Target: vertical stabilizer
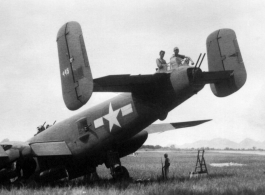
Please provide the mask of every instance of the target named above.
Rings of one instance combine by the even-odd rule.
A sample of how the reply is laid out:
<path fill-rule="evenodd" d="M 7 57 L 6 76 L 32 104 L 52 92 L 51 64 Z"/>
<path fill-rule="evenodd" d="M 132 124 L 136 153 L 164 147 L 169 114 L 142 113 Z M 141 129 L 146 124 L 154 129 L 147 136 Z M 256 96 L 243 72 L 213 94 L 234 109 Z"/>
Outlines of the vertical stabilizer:
<path fill-rule="evenodd" d="M 66 107 L 71 110 L 76 110 L 85 105 L 90 98 L 92 94 L 93 90 L 93 80 L 91 71 L 87 55 L 83 37 L 81 27 L 77 22 L 68 22 L 60 28 L 57 37 L 57 42 L 59 58 L 62 89 L 63 98 L 65 103 Z"/>
<path fill-rule="evenodd" d="M 215 83 L 211 85 L 211 89 L 214 94 L 219 97 L 224 97 L 229 95 L 235 92 L 241 88 L 245 84 L 247 76 L 246 71 L 237 40 L 236 35 L 234 31 L 230 29 L 220 29 L 210 34 L 207 39 L 207 45 L 208 67 L 210 72 L 219 71 L 224 71 L 233 70 L 233 77 L 230 79 Z"/>

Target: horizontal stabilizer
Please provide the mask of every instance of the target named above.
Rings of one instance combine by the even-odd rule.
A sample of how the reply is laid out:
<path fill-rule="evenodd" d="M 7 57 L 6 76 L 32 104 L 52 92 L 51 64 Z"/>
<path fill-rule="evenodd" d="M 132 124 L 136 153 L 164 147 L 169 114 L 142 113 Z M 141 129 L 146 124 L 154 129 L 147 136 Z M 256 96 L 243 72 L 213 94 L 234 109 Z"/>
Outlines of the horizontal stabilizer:
<path fill-rule="evenodd" d="M 34 143 L 30 144 L 30 145 L 32 149 L 34 154 L 32 155 L 40 157 L 41 156 L 67 156 L 72 155 L 72 154 L 65 142 L 47 142 L 43 143 Z"/>
<path fill-rule="evenodd" d="M 223 82 L 218 82 L 210 85 L 213 93 L 218 97 L 224 97 L 230 95 L 238 90 L 244 85 L 246 81 L 247 75 L 245 67 L 239 47 L 236 35 L 234 31 L 230 29 L 221 29 L 212 33 L 208 36 L 206 46 L 207 44 L 208 67 L 210 72 L 219 71 L 233 71 L 233 76 L 229 79 L 221 81 Z"/>
<path fill-rule="evenodd" d="M 160 73 L 162 74 L 146 75 L 112 75 L 99 78 L 93 80 L 94 84 L 94 88 L 93 91 L 96 92 L 130 92 L 145 93 L 145 94 L 149 91 L 156 91 L 156 89 L 159 89 L 164 88 L 169 85 L 165 85 L 165 82 L 169 82 L 170 76 L 171 75 L 164 73 Z"/>
<path fill-rule="evenodd" d="M 206 122 L 211 121 L 211 119 L 207 119 L 209 120 L 190 121 L 186 122 L 170 123 L 153 124 L 149 126 L 145 129 L 143 129 L 149 133 L 149 134 L 154 133 L 160 133 L 165 131 L 174 130 L 176 129 L 190 127 L 199 125 Z"/>
<path fill-rule="evenodd" d="M 93 81 L 91 72 L 84 41 L 82 33 L 81 26 L 76 22 L 68 22 L 60 28 L 57 37 L 57 42 L 59 59 L 62 90 L 64 102 L 68 109 L 72 110 L 76 110 L 85 104 L 90 98 L 92 94 L 93 90 Z"/>
<path fill-rule="evenodd" d="M 196 72 L 196 73 L 193 79 L 193 82 L 197 84 L 204 84 L 215 83 L 219 83 L 230 79 L 233 78 L 233 71 L 229 70 L 228 71 L 224 71 L 206 72 Z"/>

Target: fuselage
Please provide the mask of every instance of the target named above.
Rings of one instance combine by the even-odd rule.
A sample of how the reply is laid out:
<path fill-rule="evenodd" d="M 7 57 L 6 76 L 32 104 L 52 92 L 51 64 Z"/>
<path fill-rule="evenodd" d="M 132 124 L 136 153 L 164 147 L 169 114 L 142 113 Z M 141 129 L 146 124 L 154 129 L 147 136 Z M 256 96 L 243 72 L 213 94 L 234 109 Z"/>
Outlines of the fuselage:
<path fill-rule="evenodd" d="M 204 87 L 203 85 L 199 85 L 194 86 L 190 80 L 188 73 L 189 66 L 184 66 L 167 73 L 168 78 L 164 85 L 166 85 L 159 91 L 152 93 L 145 94 L 123 93 L 94 107 L 88 109 L 70 118 L 60 122 L 35 136 L 28 141 L 31 143 L 42 142 L 65 141 L 73 155 L 71 161 L 68 166 L 74 163 L 75 165 L 81 162 L 95 166 L 104 162 L 104 157 L 107 151 L 117 149 L 117 147 L 139 133 L 148 126 L 158 119 L 162 120 L 166 118 L 168 112 L 170 111 L 195 94 Z M 43 170 L 50 168 L 43 165 L 39 168 Z"/>

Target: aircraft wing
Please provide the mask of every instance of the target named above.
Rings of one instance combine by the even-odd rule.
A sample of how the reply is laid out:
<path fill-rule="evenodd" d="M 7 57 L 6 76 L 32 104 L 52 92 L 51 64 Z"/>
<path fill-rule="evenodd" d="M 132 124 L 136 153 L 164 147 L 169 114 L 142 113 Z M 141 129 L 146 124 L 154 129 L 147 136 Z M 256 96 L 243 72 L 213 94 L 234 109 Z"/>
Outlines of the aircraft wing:
<path fill-rule="evenodd" d="M 28 143 L 26 142 L 10 141 L 3 141 L 5 142 L 0 142 L 1 150 L 0 148 L 0 153 L 3 153 L 0 156 L 9 156 L 10 158 L 10 151 L 15 151 L 22 152 L 22 155 L 26 155 L 26 153 L 29 154 L 30 147 Z"/>
<path fill-rule="evenodd" d="M 35 156 L 33 157 L 46 156 L 57 156 L 68 155 L 72 155 L 72 154 L 67 145 L 64 141 L 50 142 L 41 142 L 33 143 L 21 142 L 9 141 L 7 142 L 1 142 L 0 145 L 1 146 L 0 151 L 0 157 L 6 155 L 3 153 L 7 153 L 10 150 L 16 150 L 22 153 L 23 156 L 28 155 Z"/>
<path fill-rule="evenodd" d="M 13 162 L 17 160 L 20 156 L 20 155 L 24 156 L 28 156 L 26 155 L 30 154 L 30 148 L 28 144 L 29 143 L 24 142 L 20 142 L 4 141 L 5 142 L 0 142 L 0 169 L 7 164 L 11 162 Z"/>
<path fill-rule="evenodd" d="M 171 130 L 175 130 L 176 129 L 190 127 L 199 125 L 206 122 L 211 121 L 211 119 L 209 119 L 207 120 L 190 121 L 185 122 L 171 123 L 169 123 L 153 124 L 149 126 L 145 129 L 143 129 L 149 133 L 149 134 L 154 133 L 160 133 Z"/>
<path fill-rule="evenodd" d="M 30 156 L 31 157 L 54 156 L 52 157 L 67 156 L 71 156 L 72 154 L 67 145 L 64 141 L 52 142 L 35 143 L 21 142 L 16 142 L 8 141 L 6 142 L 0 142 L 0 168 L 7 163 L 13 162 L 17 160 L 20 156 L 26 157 Z"/>
<path fill-rule="evenodd" d="M 30 144 L 30 146 L 33 152 L 34 156 L 38 157 L 43 156 L 67 156 L 72 155 L 72 154 L 67 145 L 64 141 L 62 142 L 52 142 L 34 143 Z"/>

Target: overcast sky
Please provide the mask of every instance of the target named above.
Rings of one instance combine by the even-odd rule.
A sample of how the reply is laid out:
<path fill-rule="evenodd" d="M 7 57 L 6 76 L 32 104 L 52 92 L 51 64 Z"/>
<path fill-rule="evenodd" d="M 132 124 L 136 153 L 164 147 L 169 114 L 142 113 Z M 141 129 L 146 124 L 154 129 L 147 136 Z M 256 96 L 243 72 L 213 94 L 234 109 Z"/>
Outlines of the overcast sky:
<path fill-rule="evenodd" d="M 204 1 L 151 0 L 147 1 L 97 1 L 22 1 L 2 0 L 0 8 L 0 100 L 1 104 L 0 125 L 0 140 L 7 138 L 14 140 L 25 141 L 36 133 L 36 127 L 44 122 L 51 123 L 65 119 L 81 111 L 117 95 L 113 93 L 94 93 L 88 103 L 81 109 L 74 112 L 67 110 L 62 100 L 56 39 L 57 32 L 62 25 L 69 21 L 77 21 L 81 24 L 93 76 L 95 78 L 111 74 L 154 74 L 156 66 L 155 61 L 160 50 L 166 50 L 165 58 L 168 62 L 174 47 L 178 45 L 181 54 L 189 55 L 195 62 L 200 53 L 206 52 L 206 39 L 209 34 L 220 28 L 231 28 L 236 32 L 243 59 L 246 66 L 248 76 L 246 84 L 240 91 L 226 98 L 218 98 L 213 95 L 208 85 L 199 93 L 170 112 L 165 122 L 176 122 L 206 119 L 214 119 L 210 122 L 199 126 L 149 136 L 146 144 L 158 144 L 162 145 L 177 144 L 182 144 L 203 139 L 225 138 L 238 142 L 246 138 L 250 138 L 259 141 L 265 141 L 265 78 L 264 51 L 265 39 L 264 35 L 265 1 L 242 1 L 238 0 Z M 206 58 L 201 66 L 203 70 L 208 71 Z"/>

